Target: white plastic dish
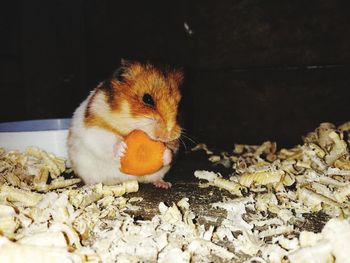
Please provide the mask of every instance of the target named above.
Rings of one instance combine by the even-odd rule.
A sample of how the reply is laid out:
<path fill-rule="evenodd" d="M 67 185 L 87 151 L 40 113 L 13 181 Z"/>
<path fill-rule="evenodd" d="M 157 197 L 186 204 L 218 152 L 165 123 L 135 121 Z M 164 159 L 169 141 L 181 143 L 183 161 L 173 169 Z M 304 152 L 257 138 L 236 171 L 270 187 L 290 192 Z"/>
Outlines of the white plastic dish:
<path fill-rule="evenodd" d="M 67 148 L 67 137 L 71 119 L 47 119 L 43 120 L 35 120 L 12 122 L 8 122 L 0 123 L 0 146 L 12 150 L 26 151 L 24 150 L 30 146 L 34 146 L 44 150 L 57 156 L 66 158 L 68 157 Z"/>

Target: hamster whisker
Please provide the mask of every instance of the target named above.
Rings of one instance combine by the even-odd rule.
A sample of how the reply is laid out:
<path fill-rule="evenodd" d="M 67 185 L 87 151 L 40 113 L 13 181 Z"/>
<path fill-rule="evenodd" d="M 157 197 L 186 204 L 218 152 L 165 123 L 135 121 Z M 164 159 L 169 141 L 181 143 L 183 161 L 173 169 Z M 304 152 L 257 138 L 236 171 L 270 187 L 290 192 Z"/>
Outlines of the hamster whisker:
<path fill-rule="evenodd" d="M 181 128 L 181 134 L 184 134 L 188 136 L 190 135 L 188 134 L 186 129 L 181 127 L 180 130 Z"/>
<path fill-rule="evenodd" d="M 187 152 L 187 148 L 185 143 L 181 138 L 180 136 L 178 139 L 183 145 L 186 152 Z"/>
<path fill-rule="evenodd" d="M 195 144 L 199 144 L 197 142 L 183 132 L 181 132 L 181 136 L 182 136 L 190 141 Z"/>

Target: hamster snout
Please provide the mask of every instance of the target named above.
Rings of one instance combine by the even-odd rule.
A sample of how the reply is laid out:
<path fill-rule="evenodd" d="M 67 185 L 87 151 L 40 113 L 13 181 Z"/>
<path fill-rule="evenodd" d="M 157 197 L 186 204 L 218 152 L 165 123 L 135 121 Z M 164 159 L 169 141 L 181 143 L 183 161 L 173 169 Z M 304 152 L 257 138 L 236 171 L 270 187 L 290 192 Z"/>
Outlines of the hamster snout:
<path fill-rule="evenodd" d="M 155 129 L 155 140 L 158 140 L 164 142 L 169 142 L 175 140 L 179 138 L 181 134 L 181 129 L 179 125 L 171 126 L 167 126 L 161 123 L 157 123 Z"/>
<path fill-rule="evenodd" d="M 161 141 L 165 143 L 179 139 L 181 135 L 181 127 L 174 121 L 170 121 L 166 122 L 161 118 L 155 118 L 153 119 L 147 122 L 147 120 L 142 123 L 148 123 L 143 126 L 143 127 L 138 126 L 140 130 L 142 130 L 148 134 L 148 136 L 154 140 Z"/>

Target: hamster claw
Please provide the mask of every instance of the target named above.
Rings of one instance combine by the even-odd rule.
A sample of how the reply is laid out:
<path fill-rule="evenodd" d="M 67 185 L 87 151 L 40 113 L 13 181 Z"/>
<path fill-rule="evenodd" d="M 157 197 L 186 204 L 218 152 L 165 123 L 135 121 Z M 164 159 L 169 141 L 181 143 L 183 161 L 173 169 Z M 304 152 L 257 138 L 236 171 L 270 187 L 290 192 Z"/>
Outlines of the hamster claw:
<path fill-rule="evenodd" d="M 125 154 L 127 148 L 127 144 L 123 141 L 122 140 L 118 141 L 118 142 L 114 144 L 113 153 L 115 158 L 118 159 L 122 158 Z"/>
<path fill-rule="evenodd" d="M 170 149 L 168 148 L 166 148 L 163 154 L 163 165 L 166 166 L 170 164 L 172 160 L 172 153 Z"/>
<path fill-rule="evenodd" d="M 169 182 L 164 182 L 166 181 L 159 179 L 161 180 L 158 180 L 154 182 L 153 181 L 153 185 L 157 187 L 158 188 L 168 189 L 171 188 L 172 184 Z"/>

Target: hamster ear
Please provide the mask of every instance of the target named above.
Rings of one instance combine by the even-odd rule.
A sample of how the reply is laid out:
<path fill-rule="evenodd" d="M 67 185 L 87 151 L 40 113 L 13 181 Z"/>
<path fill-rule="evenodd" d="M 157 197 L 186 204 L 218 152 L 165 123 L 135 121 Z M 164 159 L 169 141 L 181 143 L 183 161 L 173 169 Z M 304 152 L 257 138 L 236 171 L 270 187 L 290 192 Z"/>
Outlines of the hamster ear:
<path fill-rule="evenodd" d="M 132 63 L 132 62 L 126 59 L 122 58 L 121 59 L 121 67 L 128 68 Z"/>
<path fill-rule="evenodd" d="M 182 83 L 182 82 L 184 78 L 184 76 L 182 70 L 181 70 L 175 69 L 177 70 L 171 70 L 173 71 L 169 72 L 169 77 L 173 79 L 175 82 L 179 84 Z"/>
<path fill-rule="evenodd" d="M 113 75 L 112 76 L 117 82 L 121 82 L 125 81 L 126 77 L 128 77 L 130 74 L 133 63 L 133 62 L 130 61 L 122 58 L 120 63 L 120 67 L 114 71 Z"/>
<path fill-rule="evenodd" d="M 121 67 L 123 71 L 122 74 L 125 80 L 126 78 L 131 79 L 133 78 L 140 73 L 143 69 L 143 67 L 141 63 L 136 61 L 132 61 L 123 59 L 121 59 Z"/>
<path fill-rule="evenodd" d="M 124 67 L 120 67 L 114 71 L 112 77 L 112 78 L 118 82 L 122 82 L 124 81 L 125 69 Z"/>

